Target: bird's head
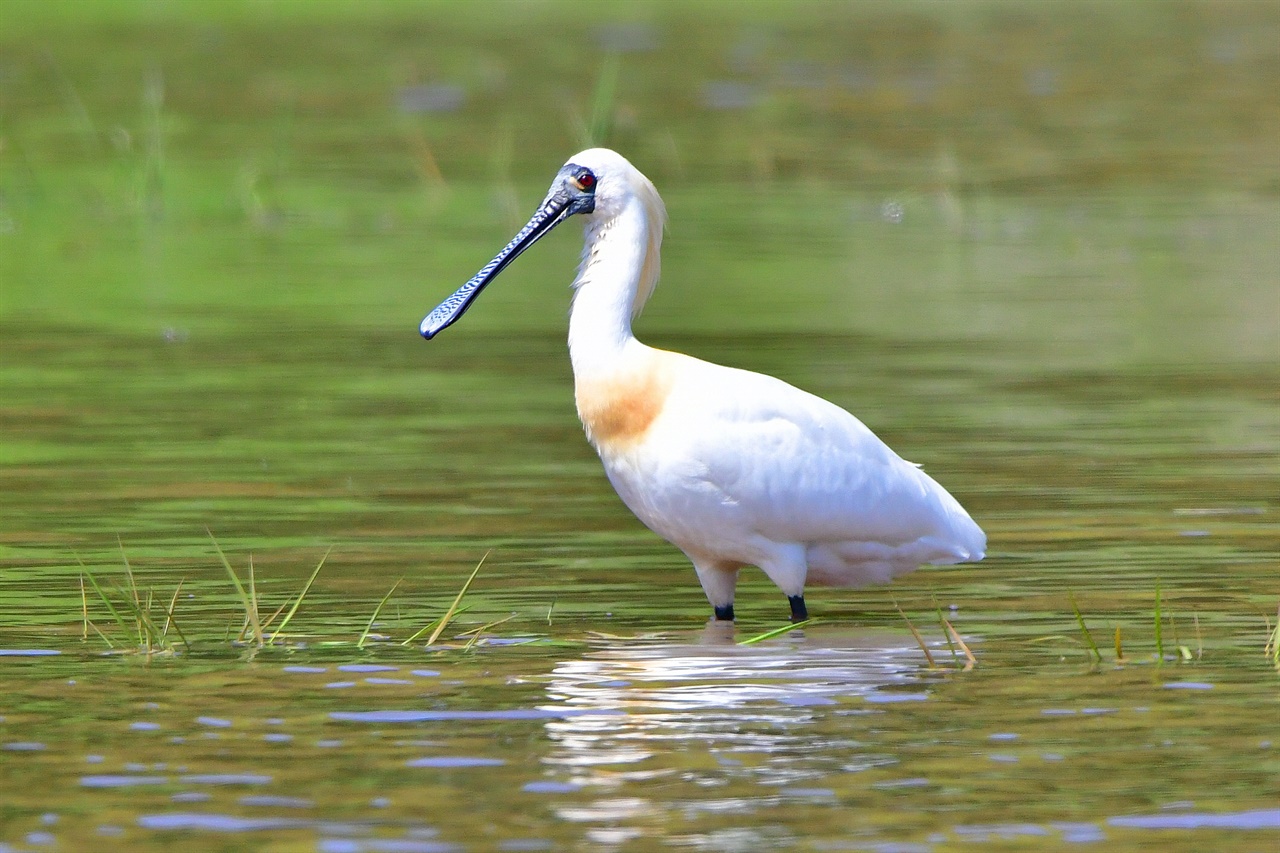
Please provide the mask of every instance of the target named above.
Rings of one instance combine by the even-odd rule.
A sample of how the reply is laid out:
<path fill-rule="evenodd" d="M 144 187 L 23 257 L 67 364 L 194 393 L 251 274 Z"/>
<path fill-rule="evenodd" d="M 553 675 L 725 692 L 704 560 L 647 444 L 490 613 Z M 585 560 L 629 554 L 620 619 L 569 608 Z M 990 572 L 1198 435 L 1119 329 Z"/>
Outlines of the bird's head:
<path fill-rule="evenodd" d="M 578 213 L 593 214 L 596 219 L 609 219 L 636 196 L 646 196 L 654 192 L 652 185 L 626 158 L 614 151 L 604 148 L 592 148 L 580 152 L 569 159 L 557 174 L 543 205 L 559 200 L 567 206 L 567 215 Z"/>
<path fill-rule="evenodd" d="M 630 203 L 638 199 L 643 206 L 646 217 L 654 217 L 656 241 L 660 242 L 665 212 L 653 184 L 623 157 L 610 149 L 592 148 L 575 154 L 558 172 L 544 200 L 530 220 L 497 256 L 470 280 L 424 318 L 420 326 L 422 337 L 429 339 L 457 320 L 467 309 L 484 287 L 518 256 L 570 216 L 584 214 L 597 224 L 609 221 Z M 656 282 L 656 264 L 651 277 Z M 649 283 L 645 294 L 653 288 Z"/>

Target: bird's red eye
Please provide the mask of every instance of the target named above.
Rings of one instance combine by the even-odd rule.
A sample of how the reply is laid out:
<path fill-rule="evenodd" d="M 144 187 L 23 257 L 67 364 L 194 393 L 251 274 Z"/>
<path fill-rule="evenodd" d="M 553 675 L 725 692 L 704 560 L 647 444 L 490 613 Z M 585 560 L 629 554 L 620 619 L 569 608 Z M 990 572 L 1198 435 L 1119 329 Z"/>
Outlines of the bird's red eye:
<path fill-rule="evenodd" d="M 581 190 L 587 191 L 592 190 L 596 184 L 596 177 L 590 171 L 585 171 L 576 177 L 576 182 Z"/>

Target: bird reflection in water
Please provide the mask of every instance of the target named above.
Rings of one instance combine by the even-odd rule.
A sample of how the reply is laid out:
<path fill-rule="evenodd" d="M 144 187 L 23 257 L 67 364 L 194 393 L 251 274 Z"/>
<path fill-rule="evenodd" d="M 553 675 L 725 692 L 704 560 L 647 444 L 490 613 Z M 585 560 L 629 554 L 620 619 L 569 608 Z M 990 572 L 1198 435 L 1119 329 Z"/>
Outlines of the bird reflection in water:
<path fill-rule="evenodd" d="M 548 720 L 545 732 L 555 745 L 545 759 L 550 777 L 578 788 L 600 788 L 601 798 L 556 809 L 562 819 L 612 825 L 598 841 L 620 843 L 630 837 L 621 825 L 670 806 L 629 795 L 635 783 L 661 779 L 713 788 L 747 782 L 755 799 L 801 791 L 822 796 L 821 779 L 827 775 L 896 763 L 896 759 L 859 742 L 866 725 L 856 719 L 885 712 L 884 702 L 923 700 L 930 686 L 919 648 L 898 636 L 823 626 L 818 637 L 803 629 L 764 644 L 734 645 L 730 626 L 712 621 L 695 642 L 609 642 L 583 657 L 559 663 L 550 674 L 547 695 L 557 708 L 574 710 L 573 714 Z M 740 795 L 698 800 L 697 808 L 733 810 L 752 806 Z M 685 759 L 673 762 L 671 753 L 687 752 Z"/>

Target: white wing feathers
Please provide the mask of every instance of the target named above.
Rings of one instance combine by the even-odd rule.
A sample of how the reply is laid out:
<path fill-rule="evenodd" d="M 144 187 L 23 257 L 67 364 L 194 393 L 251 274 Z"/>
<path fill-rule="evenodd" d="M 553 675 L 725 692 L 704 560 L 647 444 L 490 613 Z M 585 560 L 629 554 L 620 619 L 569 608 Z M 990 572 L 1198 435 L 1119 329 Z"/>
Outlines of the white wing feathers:
<path fill-rule="evenodd" d="M 697 368 L 684 372 L 669 404 L 684 423 L 674 441 L 664 441 L 666 453 L 678 452 L 690 464 L 685 470 L 719 492 L 723 501 L 736 507 L 742 521 L 773 542 L 824 543 L 849 551 L 874 542 L 891 548 L 920 542 L 918 562 L 949 562 L 980 558 L 986 537 L 955 499 L 917 466 L 901 458 L 854 416 L 833 404 L 772 377 L 697 361 Z"/>

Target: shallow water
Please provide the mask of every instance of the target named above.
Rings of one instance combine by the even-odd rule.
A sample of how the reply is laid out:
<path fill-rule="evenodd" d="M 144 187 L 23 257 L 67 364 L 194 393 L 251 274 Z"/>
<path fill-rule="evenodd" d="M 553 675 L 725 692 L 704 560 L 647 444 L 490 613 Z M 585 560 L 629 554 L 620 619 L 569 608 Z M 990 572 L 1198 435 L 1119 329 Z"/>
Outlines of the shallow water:
<path fill-rule="evenodd" d="M 30 8 L 0 29 L 0 852 L 34 849 L 592 850 L 1269 849 L 1280 832 L 1276 670 L 1263 651 L 1276 620 L 1280 460 L 1280 173 L 1273 150 L 1279 18 L 1263 3 L 1086 8 L 968 3 L 959 14 L 928 4 L 775 14 L 762 4 L 729 29 L 659 4 L 618 22 L 550 4 L 521 22 L 490 12 L 465 21 L 430 3 L 311 19 L 300 8 L 119 6 L 93 27 Z M 736 643 L 783 624 L 786 602 L 758 573 L 743 579 L 736 631 L 713 625 L 690 566 L 627 514 L 610 489 L 575 419 L 563 327 L 578 237 L 568 225 L 510 268 L 460 324 L 428 345 L 416 337 L 417 320 L 504 244 L 588 126 L 612 50 L 619 66 L 608 138 L 655 178 L 671 213 L 662 286 L 636 328 L 647 342 L 779 376 L 847 407 L 956 494 L 991 536 L 986 562 L 915 572 L 884 589 L 809 591 L 814 625 L 749 646 Z M 210 533 L 269 618 L 325 563 L 276 644 L 256 651 Z M 485 562 L 437 645 L 405 641 L 444 613 L 481 557 Z M 527 47 L 522 39 L 572 33 L 561 57 Z M 161 637 L 140 636 L 131 607 L 149 612 Z M 946 617 L 977 662 L 943 634 Z"/>

